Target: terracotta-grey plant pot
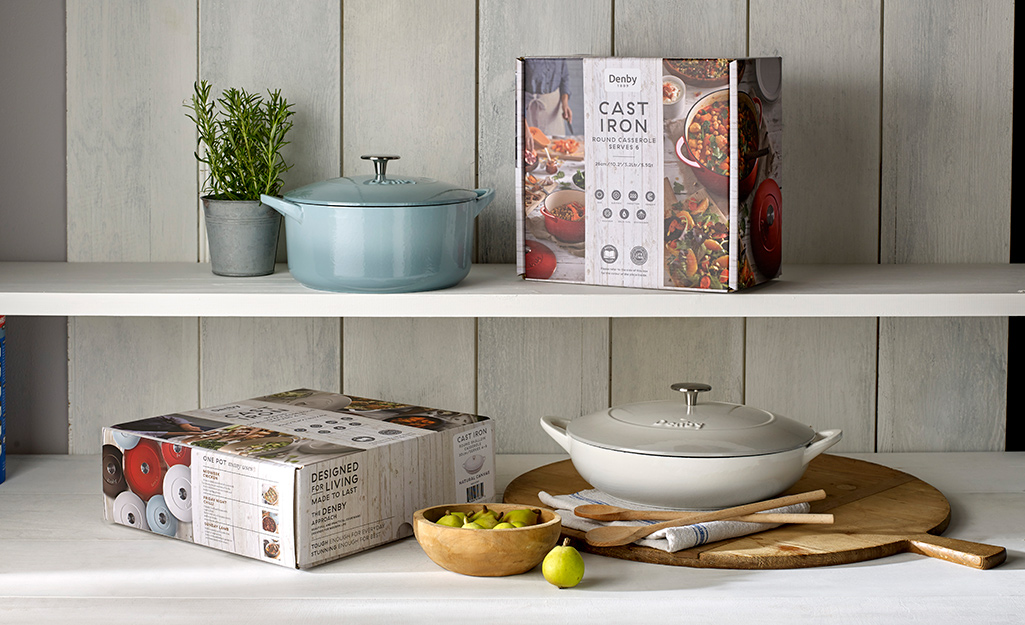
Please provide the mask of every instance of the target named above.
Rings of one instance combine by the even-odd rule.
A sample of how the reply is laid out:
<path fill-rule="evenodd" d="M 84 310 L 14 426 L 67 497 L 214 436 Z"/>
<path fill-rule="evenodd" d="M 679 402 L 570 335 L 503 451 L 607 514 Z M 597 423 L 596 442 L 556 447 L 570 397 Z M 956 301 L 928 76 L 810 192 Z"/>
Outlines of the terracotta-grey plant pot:
<path fill-rule="evenodd" d="M 219 200 L 204 196 L 203 201 L 206 227 L 210 253 L 212 272 L 217 275 L 235 277 L 247 277 L 273 274 L 281 214 L 258 201 Z"/>

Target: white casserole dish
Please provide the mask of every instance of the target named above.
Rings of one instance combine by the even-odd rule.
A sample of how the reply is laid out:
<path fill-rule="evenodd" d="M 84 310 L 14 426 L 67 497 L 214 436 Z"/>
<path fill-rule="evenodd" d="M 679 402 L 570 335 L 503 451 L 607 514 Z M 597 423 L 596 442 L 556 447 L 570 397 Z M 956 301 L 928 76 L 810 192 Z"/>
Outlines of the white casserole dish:
<path fill-rule="evenodd" d="M 684 401 L 651 401 L 617 406 L 572 420 L 542 417 L 541 427 L 568 452 L 577 471 L 591 485 L 615 497 L 646 506 L 687 509 L 711 509 L 744 504 L 772 497 L 788 489 L 803 475 L 809 462 L 841 439 L 842 430 L 819 431 L 788 418 L 749 406 L 720 402 L 697 402 L 698 393 L 711 390 L 710 385 L 682 382 L 671 387 L 684 393 Z"/>

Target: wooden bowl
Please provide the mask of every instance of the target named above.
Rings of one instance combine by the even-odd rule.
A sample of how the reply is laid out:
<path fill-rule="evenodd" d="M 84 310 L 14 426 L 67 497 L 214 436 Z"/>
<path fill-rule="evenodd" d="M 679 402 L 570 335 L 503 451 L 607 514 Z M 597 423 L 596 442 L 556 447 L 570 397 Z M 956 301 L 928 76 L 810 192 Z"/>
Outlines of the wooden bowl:
<path fill-rule="evenodd" d="M 457 573 L 474 576 L 506 576 L 524 573 L 536 567 L 557 543 L 561 533 L 561 518 L 553 511 L 539 507 L 541 514 L 538 524 L 514 529 L 484 529 L 478 530 L 444 526 L 434 523 L 447 512 L 478 512 L 485 504 L 488 509 L 501 512 L 528 507 L 521 504 L 486 503 L 482 504 L 454 504 L 435 506 L 417 511 L 413 518 L 414 535 L 426 554 L 436 563 L 444 568 Z"/>

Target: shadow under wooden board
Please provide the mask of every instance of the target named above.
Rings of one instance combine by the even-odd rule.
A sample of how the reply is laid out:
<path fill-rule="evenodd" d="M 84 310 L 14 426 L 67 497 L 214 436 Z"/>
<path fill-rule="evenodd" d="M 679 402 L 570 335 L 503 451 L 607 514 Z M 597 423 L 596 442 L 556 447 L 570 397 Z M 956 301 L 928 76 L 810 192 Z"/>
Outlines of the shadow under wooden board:
<path fill-rule="evenodd" d="M 828 497 L 811 504 L 811 513 L 833 513 L 833 525 L 786 525 L 767 531 L 671 553 L 635 544 L 603 548 L 587 545 L 582 531 L 564 527 L 563 534 L 577 540 L 577 546 L 587 552 L 623 559 L 650 563 L 703 568 L 766 569 L 800 568 L 858 562 L 905 552 L 917 553 L 980 569 L 992 568 L 1006 560 L 1006 548 L 938 536 L 950 521 L 950 506 L 946 498 L 935 488 L 909 474 L 866 461 L 824 454 L 812 461 L 802 479 L 786 492 L 790 494 L 823 489 Z M 575 470 L 570 459 L 537 468 L 518 477 L 509 484 L 504 494 L 504 502 L 543 507 L 538 497 L 540 490 L 555 495 L 574 493 L 591 487 Z"/>

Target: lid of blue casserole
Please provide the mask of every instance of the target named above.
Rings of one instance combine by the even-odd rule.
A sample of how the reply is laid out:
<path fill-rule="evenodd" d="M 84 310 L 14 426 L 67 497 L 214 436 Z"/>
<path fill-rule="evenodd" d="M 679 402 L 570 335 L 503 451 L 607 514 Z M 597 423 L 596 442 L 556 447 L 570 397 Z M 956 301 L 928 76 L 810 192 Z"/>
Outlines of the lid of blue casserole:
<path fill-rule="evenodd" d="M 388 161 L 400 158 L 395 156 L 364 155 L 360 158 L 374 162 L 376 173 L 372 175 L 342 177 L 316 182 L 282 194 L 285 199 L 296 203 L 332 206 L 357 207 L 400 207 L 453 204 L 477 200 L 478 194 L 473 190 L 459 187 L 430 178 L 420 177 L 388 177 L 385 172 Z"/>
<path fill-rule="evenodd" d="M 575 440 L 602 448 L 642 454 L 687 457 L 728 457 L 761 455 L 784 452 L 806 446 L 816 437 L 815 429 L 794 420 L 763 410 L 743 405 L 721 402 L 697 402 L 697 393 L 712 389 L 707 384 L 681 383 L 672 386 L 686 395 L 685 399 L 642 402 L 613 407 L 572 420 L 567 427 L 567 434 Z"/>

